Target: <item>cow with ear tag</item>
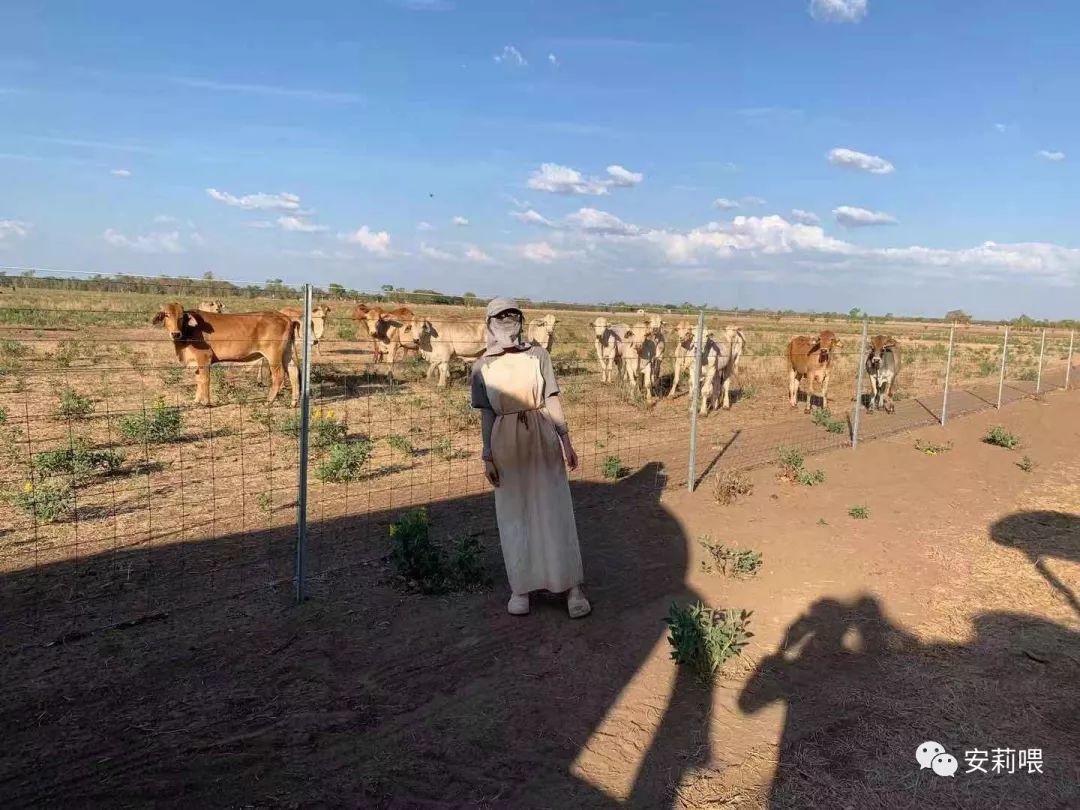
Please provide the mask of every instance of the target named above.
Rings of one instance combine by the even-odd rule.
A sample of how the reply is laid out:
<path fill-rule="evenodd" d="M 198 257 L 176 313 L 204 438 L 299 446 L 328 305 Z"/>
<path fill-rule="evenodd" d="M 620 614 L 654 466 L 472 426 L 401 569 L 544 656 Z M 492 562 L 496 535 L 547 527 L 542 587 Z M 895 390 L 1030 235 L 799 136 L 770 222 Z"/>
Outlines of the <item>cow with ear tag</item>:
<path fill-rule="evenodd" d="M 177 358 L 183 365 L 194 368 L 196 375 L 196 404 L 210 406 L 209 372 L 212 364 L 224 362 L 248 362 L 265 358 L 270 368 L 271 384 L 267 402 L 272 402 L 281 390 L 287 372 L 292 393 L 292 405 L 296 406 L 299 393 L 298 371 L 292 360 L 297 327 L 289 317 L 279 312 L 256 312 L 224 314 L 185 309 L 178 301 L 163 306 L 151 321 L 155 325 L 162 325 L 171 337 Z"/>
<path fill-rule="evenodd" d="M 896 341 L 892 336 L 877 335 L 869 340 L 865 362 L 865 367 L 871 383 L 871 395 L 867 402 L 867 410 L 880 410 L 884 407 L 885 412 L 892 414 L 895 410 L 892 397 L 895 380 L 900 368 L 900 352 Z"/>

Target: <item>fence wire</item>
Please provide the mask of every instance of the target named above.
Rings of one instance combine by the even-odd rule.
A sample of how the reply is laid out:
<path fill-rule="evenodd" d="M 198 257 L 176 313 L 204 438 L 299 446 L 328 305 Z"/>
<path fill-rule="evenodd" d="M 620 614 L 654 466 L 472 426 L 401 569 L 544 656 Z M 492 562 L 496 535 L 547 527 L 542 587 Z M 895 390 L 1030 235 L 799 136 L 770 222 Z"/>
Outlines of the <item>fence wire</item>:
<path fill-rule="evenodd" d="M 179 365 L 170 335 L 150 322 L 163 303 L 178 299 L 189 309 L 219 299 L 226 313 L 303 307 L 274 288 L 246 289 L 242 296 L 224 294 L 219 283 L 158 281 L 152 293 L 140 282 L 111 282 L 108 290 L 14 288 L 0 302 L 0 610 L 5 645 L 55 642 L 260 590 L 292 595 L 297 529 L 299 416 L 289 405 L 290 385 L 269 405 L 258 362 L 214 364 L 210 376 L 211 408 L 194 405 L 194 372 Z M 547 307 L 526 310 L 529 322 L 550 312 L 557 317 L 551 353 L 580 466 L 571 481 L 608 482 L 659 469 L 668 486 L 701 485 L 723 471 L 773 463 L 784 446 L 810 453 L 851 444 L 862 323 L 848 319 L 705 316 L 706 330 L 737 327 L 746 341 L 731 388 L 731 408 L 708 411 L 698 422 L 694 481 L 688 479 L 690 420 L 689 373 L 672 394 L 675 348 L 697 313 L 661 313 L 665 341 L 659 377 L 651 398 L 622 379 L 602 383 L 593 322 L 599 316 L 634 324 L 636 314 Z M 489 547 L 497 544 L 491 502 L 467 496 L 485 493 L 479 415 L 470 405 L 466 362 L 454 362 L 445 389 L 428 378 L 428 365 L 417 351 L 405 351 L 392 366 L 378 360 L 364 323 L 353 316 L 356 300 L 316 299 L 326 318 L 311 360 L 307 564 L 310 592 L 317 595 L 326 575 L 360 565 L 381 565 L 387 555 L 387 525 L 408 508 L 442 506 L 440 533 L 477 536 Z M 895 413 L 864 412 L 859 419 L 859 442 L 939 422 L 947 370 L 949 419 L 996 407 L 1000 384 L 1003 405 L 1065 387 L 1072 335 L 1067 331 L 1010 329 L 1004 378 L 1000 378 L 1004 328 L 958 325 L 948 370 L 948 325 L 897 322 L 870 324 L 870 334 L 891 334 L 900 344 L 901 367 L 894 392 Z M 788 401 L 788 339 L 831 329 L 843 343 L 832 363 L 827 413 L 804 414 L 804 394 L 793 410 Z M 436 324 L 479 324 L 481 309 L 410 301 L 404 305 Z M 609 497 L 575 503 L 577 510 L 618 508 Z"/>

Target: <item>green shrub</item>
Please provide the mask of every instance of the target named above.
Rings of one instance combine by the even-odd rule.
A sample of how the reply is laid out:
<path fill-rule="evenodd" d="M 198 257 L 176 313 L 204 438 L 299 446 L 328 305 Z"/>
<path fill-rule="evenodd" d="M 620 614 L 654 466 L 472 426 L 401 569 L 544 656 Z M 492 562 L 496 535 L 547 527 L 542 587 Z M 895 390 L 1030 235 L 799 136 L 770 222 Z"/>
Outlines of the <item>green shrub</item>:
<path fill-rule="evenodd" d="M 763 562 L 761 553 L 746 549 L 736 549 L 728 548 L 721 544 L 713 543 L 709 535 L 705 535 L 698 541 L 709 555 L 709 559 L 702 562 L 702 568 L 707 574 L 718 570 L 721 574 L 734 578 L 755 577 Z"/>
<path fill-rule="evenodd" d="M 855 519 L 868 519 L 870 516 L 870 511 L 868 507 L 861 505 L 856 505 L 849 508 L 848 512 L 849 516 Z"/>
<path fill-rule="evenodd" d="M 182 425 L 182 415 L 179 407 L 169 405 L 160 396 L 155 402 L 150 411 L 124 416 L 118 420 L 118 430 L 128 440 L 148 443 L 163 443 L 176 441 L 179 437 Z"/>
<path fill-rule="evenodd" d="M 316 449 L 325 449 L 337 444 L 345 442 L 347 438 L 347 427 L 343 421 L 337 419 L 333 410 L 318 408 L 311 412 L 309 422 L 309 445 Z M 280 425 L 280 432 L 295 438 L 299 437 L 301 418 L 299 411 L 290 411 Z"/>
<path fill-rule="evenodd" d="M 1033 382 L 1037 380 L 1038 374 L 1037 367 L 1029 366 L 1020 370 L 1017 379 L 1020 381 L 1024 381 Z"/>
<path fill-rule="evenodd" d="M 258 507 L 265 515 L 269 516 L 272 512 L 272 498 L 270 492 L 264 491 L 256 496 L 256 503 Z"/>
<path fill-rule="evenodd" d="M 795 482 L 805 486 L 813 486 L 825 481 L 825 473 L 819 469 L 811 471 L 804 467 L 804 456 L 801 450 L 795 447 L 780 447 L 778 452 L 780 468 L 779 478 Z"/>
<path fill-rule="evenodd" d="M 34 468 L 40 476 L 60 475 L 84 476 L 96 472 L 115 472 L 123 465 L 124 454 L 114 450 L 92 450 L 86 439 L 76 438 L 69 447 L 35 453 L 32 463 Z"/>
<path fill-rule="evenodd" d="M 6 425 L 8 417 L 8 413 L 6 408 L 0 405 L 0 426 Z"/>
<path fill-rule="evenodd" d="M 357 339 L 357 332 L 356 327 L 351 321 L 343 321 L 336 326 L 337 335 L 340 340 L 353 341 Z"/>
<path fill-rule="evenodd" d="M 1038 464 L 1026 455 L 1016 464 L 1023 471 L 1030 474 Z"/>
<path fill-rule="evenodd" d="M 370 457 L 372 446 L 371 440 L 366 439 L 360 439 L 351 441 L 342 441 L 331 445 L 326 459 L 316 467 L 315 475 L 318 480 L 328 483 L 345 483 L 353 481 L 359 476 L 361 469 Z"/>
<path fill-rule="evenodd" d="M 176 366 L 172 366 L 162 369 L 159 375 L 161 380 L 164 384 L 169 386 L 178 384 L 181 380 L 182 376 L 182 367 Z"/>
<path fill-rule="evenodd" d="M 812 416 L 813 423 L 825 428 L 828 433 L 839 434 L 845 432 L 847 426 L 845 421 L 834 418 L 828 409 L 818 407 L 814 409 Z"/>
<path fill-rule="evenodd" d="M 728 505 L 732 503 L 740 496 L 752 493 L 754 485 L 746 473 L 735 470 L 724 470 L 714 480 L 713 495 L 715 500 L 722 505 Z"/>
<path fill-rule="evenodd" d="M 668 640 L 672 647 L 671 658 L 679 664 L 689 666 L 702 681 L 710 682 L 729 659 L 739 656 L 753 634 L 747 630 L 752 612 L 729 610 L 714 610 L 699 602 L 685 607 L 673 603 L 665 620 L 669 633 Z"/>
<path fill-rule="evenodd" d="M 977 362 L 977 371 L 980 376 L 989 376 L 997 371 L 998 371 L 998 364 L 992 359 L 988 357 L 981 357 Z"/>
<path fill-rule="evenodd" d="M 16 371 L 21 365 L 20 360 L 29 353 L 29 347 L 19 341 L 5 338 L 0 340 L 0 379 Z"/>
<path fill-rule="evenodd" d="M 465 452 L 454 447 L 451 438 L 443 436 L 437 439 L 432 443 L 431 448 L 432 453 L 444 461 L 448 461 L 465 456 Z"/>
<path fill-rule="evenodd" d="M 614 480 L 622 477 L 626 475 L 628 471 L 621 461 L 620 457 L 613 455 L 608 455 L 602 463 L 601 470 L 603 477 L 607 479 Z"/>
<path fill-rule="evenodd" d="M 59 404 L 55 412 L 56 418 L 78 420 L 84 419 L 91 415 L 94 410 L 93 400 L 88 396 L 80 394 L 70 386 L 66 386 L 60 391 Z"/>
<path fill-rule="evenodd" d="M 412 456 L 414 452 L 414 446 L 409 438 L 400 434 L 394 434 L 386 437 L 385 441 L 390 448 L 407 456 Z"/>
<path fill-rule="evenodd" d="M 478 538 L 467 536 L 458 540 L 449 554 L 431 539 L 426 509 L 421 508 L 410 511 L 390 526 L 391 560 L 397 574 L 406 586 L 426 594 L 443 594 L 452 592 L 474 590 L 489 586 L 491 581 L 482 564 L 482 548 Z"/>
<path fill-rule="evenodd" d="M 947 452 L 952 449 L 952 443 L 948 442 L 944 444 L 936 444 L 936 443 L 919 439 L 915 443 L 915 449 L 929 456 L 933 456 Z"/>
<path fill-rule="evenodd" d="M 1009 449 L 1013 449 L 1020 445 L 1020 438 L 1006 430 L 1003 426 L 997 425 L 990 428 L 982 440 L 985 443 Z"/>
<path fill-rule="evenodd" d="M 10 505 L 33 518 L 35 522 L 45 524 L 54 522 L 71 510 L 74 501 L 70 486 L 66 484 L 37 483 L 27 482 L 21 491 L 5 493 L 4 498 Z"/>

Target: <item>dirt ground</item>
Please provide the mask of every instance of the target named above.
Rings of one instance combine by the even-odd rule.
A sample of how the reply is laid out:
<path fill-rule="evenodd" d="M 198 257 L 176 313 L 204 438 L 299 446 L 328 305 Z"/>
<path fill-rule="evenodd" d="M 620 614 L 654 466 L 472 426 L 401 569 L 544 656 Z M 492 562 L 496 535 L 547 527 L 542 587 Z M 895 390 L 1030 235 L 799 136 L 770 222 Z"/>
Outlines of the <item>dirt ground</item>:
<path fill-rule="evenodd" d="M 23 646 L 5 658 L 0 675 L 0 715 L 6 734 L 0 761 L 0 800 L 4 806 L 573 807 L 1076 807 L 1080 802 L 1080 600 L 1080 392 L 1056 392 L 1008 407 L 810 457 L 827 479 L 812 489 L 777 480 L 771 466 L 753 471 L 754 492 L 725 508 L 712 501 L 708 480 L 693 496 L 672 484 L 682 472 L 647 463 L 616 484 L 584 479 L 573 482 L 593 615 L 575 623 L 556 598 L 536 600 L 529 618 L 507 616 L 489 493 L 466 494 L 431 506 L 432 520 L 483 533 L 494 590 L 449 598 L 405 594 L 390 585 L 384 562 L 365 542 L 350 547 L 356 524 L 329 513 L 317 532 L 352 564 L 315 582 L 311 599 L 297 609 L 287 586 L 267 586 L 182 612 L 145 607 L 144 622 L 50 646 Z M 705 686 L 670 661 L 663 620 L 670 604 L 701 599 L 711 606 L 753 609 L 751 644 L 716 683 Z M 199 544 L 179 542 L 111 551 L 110 566 L 126 559 L 129 570 L 173 572 L 169 555 L 198 544 L 194 559 L 214 570 L 235 545 L 274 541 L 247 531 Z M 753 579 L 734 580 L 701 570 L 701 535 L 763 553 L 764 567 Z M 964 750 L 1041 748 L 1044 773 L 965 774 Z M 953 779 L 919 769 L 913 753 L 926 740 L 938 741 L 961 762 Z M 979 441 L 996 422 L 1022 437 L 1022 447 L 1011 452 Z M 192 576 L 172 583 L 194 602 L 214 581 Z M 953 443 L 951 451 L 931 457 L 913 448 L 917 438 Z M 65 569 L 93 561 L 46 562 L 63 581 Z M 866 521 L 847 514 L 857 504 L 870 509 Z M 1037 464 L 1029 473 L 1016 466 L 1025 454 Z"/>

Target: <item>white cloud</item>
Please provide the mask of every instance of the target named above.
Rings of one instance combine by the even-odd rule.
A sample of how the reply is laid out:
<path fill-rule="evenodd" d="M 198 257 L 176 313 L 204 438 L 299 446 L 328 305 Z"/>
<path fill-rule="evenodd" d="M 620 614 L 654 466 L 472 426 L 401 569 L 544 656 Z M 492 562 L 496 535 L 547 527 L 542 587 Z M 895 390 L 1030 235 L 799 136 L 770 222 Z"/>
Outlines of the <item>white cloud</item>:
<path fill-rule="evenodd" d="M 603 235 L 618 236 L 627 236 L 639 234 L 640 230 L 637 226 L 625 222 L 613 214 L 593 208 L 581 208 L 577 212 L 567 216 L 566 221 L 569 227 L 586 232 Z"/>
<path fill-rule="evenodd" d="M 153 219 L 154 224 L 171 224 L 178 223 L 179 219 L 170 215 L 158 214 Z"/>
<path fill-rule="evenodd" d="M 528 63 L 527 61 L 516 47 L 512 45 L 505 45 L 500 52 L 496 54 L 493 58 L 496 63 L 503 63 L 518 67 L 525 67 Z"/>
<path fill-rule="evenodd" d="M 127 169 L 120 168 L 118 169 L 114 169 L 110 171 L 110 174 L 115 177 L 122 178 L 128 178 L 132 176 L 132 172 Z"/>
<path fill-rule="evenodd" d="M 1007 131 L 1008 125 L 1004 123 L 995 123 L 993 126 L 998 132 L 1003 133 Z"/>
<path fill-rule="evenodd" d="M 767 200 L 759 196 L 743 196 L 742 201 L 745 205 L 760 206 L 767 204 Z"/>
<path fill-rule="evenodd" d="M 464 253 L 464 257 L 466 260 L 478 263 L 491 263 L 495 260 L 475 245 L 469 245 Z"/>
<path fill-rule="evenodd" d="M 421 244 L 420 253 L 425 257 L 441 261 L 452 261 L 458 259 L 455 255 L 435 247 L 423 243 Z"/>
<path fill-rule="evenodd" d="M 733 210 L 739 208 L 740 204 L 737 201 L 720 197 L 713 201 L 713 207 L 722 210 Z"/>
<path fill-rule="evenodd" d="M 19 220 L 12 220 L 0 219 L 0 242 L 10 239 L 23 238 L 27 236 L 33 226 L 29 223 Z"/>
<path fill-rule="evenodd" d="M 207 188 L 206 193 L 212 198 L 228 205 L 246 210 L 274 210 L 292 212 L 300 212 L 300 196 L 286 192 L 280 192 L 276 194 L 260 193 L 238 196 L 212 188 Z"/>
<path fill-rule="evenodd" d="M 867 172 L 873 174 L 883 175 L 892 173 L 895 169 L 894 165 L 889 161 L 878 156 L 868 154 L 845 148 L 834 148 L 828 154 L 828 160 L 831 165 Z"/>
<path fill-rule="evenodd" d="M 189 77 L 171 77 L 167 80 L 183 87 L 221 92 L 228 92 L 252 95 L 292 98 L 314 101 L 349 104 L 363 102 L 363 97 L 355 93 L 254 84 L 225 82 Z"/>
<path fill-rule="evenodd" d="M 110 228 L 103 233 L 103 239 L 112 246 L 131 250 L 136 252 L 150 254 L 178 254 L 186 252 L 180 241 L 180 231 L 160 232 L 128 237 Z"/>
<path fill-rule="evenodd" d="M 452 224 L 456 226 L 461 227 L 468 226 L 470 223 L 469 219 L 463 216 L 454 216 L 452 219 Z"/>
<path fill-rule="evenodd" d="M 822 251 L 844 253 L 850 251 L 850 245 L 827 236 L 820 227 L 790 223 L 777 215 L 762 217 L 736 216 L 730 224 L 710 223 L 704 227 L 688 231 L 654 230 L 643 232 L 644 239 L 660 248 L 667 261 L 678 264 L 695 264 L 710 258 L 726 258 L 743 253 L 767 255 Z"/>
<path fill-rule="evenodd" d="M 390 234 L 386 231 L 372 231 L 365 225 L 352 232 L 339 234 L 338 238 L 350 244 L 357 244 L 370 253 L 378 255 L 388 255 L 390 248 Z"/>
<path fill-rule="evenodd" d="M 540 242 L 530 243 L 525 244 L 520 247 L 520 251 L 523 258 L 529 261 L 542 264 L 549 264 L 557 260 L 580 254 L 580 252 L 574 252 L 558 250 L 544 240 Z"/>
<path fill-rule="evenodd" d="M 428 221 L 422 221 L 417 224 L 416 229 L 419 231 L 428 231 L 433 230 L 433 226 Z"/>
<path fill-rule="evenodd" d="M 812 212 L 801 209 L 792 209 L 791 214 L 793 220 L 798 223 L 809 225 L 816 225 L 820 224 L 820 218 Z"/>
<path fill-rule="evenodd" d="M 1043 149 L 1035 153 L 1035 156 L 1040 159 L 1050 162 L 1060 162 L 1065 160 L 1066 154 L 1061 151 L 1052 151 Z"/>
<path fill-rule="evenodd" d="M 524 223 L 528 224 L 539 225 L 547 227 L 555 227 L 554 223 L 533 209 L 529 209 L 525 211 L 510 212 L 510 216 Z"/>
<path fill-rule="evenodd" d="M 884 212 L 875 211 L 853 206 L 840 206 L 832 210 L 836 220 L 841 225 L 847 227 L 859 227 L 897 224 L 896 218 Z"/>
<path fill-rule="evenodd" d="M 325 232 L 328 230 L 327 226 L 313 224 L 295 216 L 282 216 L 277 219 L 277 224 L 282 230 L 290 232 L 309 233 L 316 233 Z"/>
<path fill-rule="evenodd" d="M 550 193 L 600 196 L 608 194 L 611 187 L 630 187 L 641 183 L 645 176 L 641 173 L 633 172 L 617 164 L 608 166 L 606 170 L 607 178 L 587 177 L 572 168 L 553 163 L 543 163 L 539 170 L 534 171 L 527 183 L 529 188 Z"/>
<path fill-rule="evenodd" d="M 815 19 L 831 22 L 850 23 L 860 22 L 868 13 L 868 0 L 811 0 L 809 6 L 809 13 Z"/>
<path fill-rule="evenodd" d="M 617 164 L 606 167 L 606 171 L 610 179 L 608 182 L 610 186 L 619 187 L 631 187 L 639 184 L 643 181 L 644 177 L 643 173 L 633 172 Z"/>
<path fill-rule="evenodd" d="M 548 62 L 553 66 L 557 68 L 561 66 L 560 62 L 554 53 L 548 53 L 547 58 Z"/>
<path fill-rule="evenodd" d="M 275 223 L 270 221 L 262 220 L 257 220 L 244 223 L 246 227 L 257 229 L 271 229 L 275 227 Z"/>

